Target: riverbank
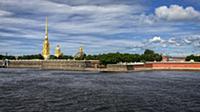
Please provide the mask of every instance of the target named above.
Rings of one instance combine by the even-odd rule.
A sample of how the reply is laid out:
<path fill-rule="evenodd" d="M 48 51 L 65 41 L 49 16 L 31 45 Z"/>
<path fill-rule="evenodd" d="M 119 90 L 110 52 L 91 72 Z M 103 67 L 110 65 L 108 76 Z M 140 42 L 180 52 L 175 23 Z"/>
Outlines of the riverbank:
<path fill-rule="evenodd" d="M 194 71 L 200 71 L 200 63 L 198 62 L 151 62 L 141 63 L 121 64 L 109 64 L 106 66 L 102 68 L 100 65 L 100 61 L 98 60 L 10 60 L 5 64 L 5 62 L 1 60 L 0 63 L 2 66 L 2 67 L 13 68 L 30 68 L 43 69 L 50 70 L 48 69 L 55 70 L 59 70 L 78 71 L 82 71 L 101 72 L 126 72 L 141 71 L 160 70 L 173 70 Z M 7 65 L 5 66 L 2 65 Z"/>
<path fill-rule="evenodd" d="M 142 63 L 122 64 L 109 64 L 104 68 L 102 68 L 101 69 L 99 60 L 46 60 L 48 61 L 42 60 L 9 60 L 6 67 L 11 68 L 30 68 L 45 69 L 62 70 L 81 71 L 109 72 L 125 72 L 140 71 L 159 70 L 185 70 L 200 71 L 200 63 L 194 62 L 152 62 Z M 0 61 L 0 65 L 3 65 L 4 61 Z"/>
<path fill-rule="evenodd" d="M 97 67 L 99 64 L 100 63 L 99 60 L 13 60 L 5 61 L 1 60 L 0 62 L 0 66 L 1 65 L 8 68 L 32 68 L 43 69 L 47 69 L 64 70 L 81 70 L 79 71 L 84 70 L 87 68 L 97 68 Z"/>

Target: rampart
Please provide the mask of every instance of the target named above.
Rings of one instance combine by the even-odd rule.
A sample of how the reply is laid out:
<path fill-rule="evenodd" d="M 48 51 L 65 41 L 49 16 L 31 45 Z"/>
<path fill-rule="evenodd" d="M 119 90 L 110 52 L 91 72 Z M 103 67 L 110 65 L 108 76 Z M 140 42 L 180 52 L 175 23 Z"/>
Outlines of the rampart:
<path fill-rule="evenodd" d="M 8 66 L 6 67 L 11 68 L 33 68 L 44 69 L 48 69 L 65 70 L 86 70 L 86 68 L 94 68 L 98 65 L 99 65 L 100 62 L 97 60 L 92 61 L 94 60 L 89 61 L 91 60 L 45 60 L 47 61 L 43 60 L 9 60 L 8 62 Z M 3 61 L 1 59 L 0 64 L 1 65 L 3 65 Z"/>
<path fill-rule="evenodd" d="M 74 70 L 83 71 L 83 70 L 108 72 L 117 72 L 136 71 L 155 70 L 200 70 L 200 63 L 198 62 L 148 62 L 143 64 L 139 63 L 131 64 L 109 64 L 105 67 L 107 68 L 102 68 L 99 66 L 100 64 L 99 60 L 46 60 L 48 61 L 42 60 L 9 60 L 7 66 L 5 67 L 12 68 L 31 68 L 46 69 L 65 70 Z M 0 67 L 4 67 L 3 64 L 5 65 L 5 59 L 4 61 L 0 60 L 0 65 L 3 65 Z"/>
<path fill-rule="evenodd" d="M 198 62 L 148 62 L 150 63 L 145 63 L 144 66 L 145 68 L 149 68 L 155 70 L 200 70 L 200 63 Z"/>
<path fill-rule="evenodd" d="M 52 60 L 48 60 L 50 61 L 43 61 L 42 63 L 42 67 L 40 68 L 45 69 L 50 69 L 63 70 L 61 69 L 66 70 L 85 70 L 86 66 L 87 68 L 86 61 L 77 61 L 73 60 L 75 61 L 71 60 L 73 61 L 61 60 L 56 60 L 58 61 Z"/>
<path fill-rule="evenodd" d="M 130 65 L 126 64 L 108 64 L 107 67 L 106 71 L 111 71 L 115 72 L 122 71 L 138 71 L 155 70 L 200 70 L 200 63 L 198 62 L 146 62 L 148 63 L 140 64 L 134 64 Z"/>
<path fill-rule="evenodd" d="M 42 64 L 43 61 L 41 60 L 9 60 L 8 63 L 8 68 L 41 68 Z"/>
<path fill-rule="evenodd" d="M 132 65 L 128 65 L 116 64 L 108 64 L 107 67 L 107 71 L 120 71 L 118 72 L 123 71 L 133 70 L 133 66 Z"/>

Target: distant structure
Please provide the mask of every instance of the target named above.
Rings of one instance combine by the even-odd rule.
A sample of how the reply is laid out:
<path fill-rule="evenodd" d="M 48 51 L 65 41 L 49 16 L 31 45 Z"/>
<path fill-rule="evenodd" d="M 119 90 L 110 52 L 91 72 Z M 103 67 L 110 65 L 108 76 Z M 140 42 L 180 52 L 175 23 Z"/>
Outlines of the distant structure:
<path fill-rule="evenodd" d="M 58 59 L 62 54 L 62 53 L 59 45 L 57 45 L 55 51 L 55 55 Z"/>
<path fill-rule="evenodd" d="M 180 57 L 166 56 L 162 56 L 162 62 L 185 62 L 186 57 Z"/>
<path fill-rule="evenodd" d="M 186 57 L 169 57 L 169 61 L 180 62 L 185 62 Z"/>
<path fill-rule="evenodd" d="M 74 58 L 76 59 L 83 60 L 84 59 L 84 55 L 85 55 L 84 51 L 82 47 L 80 47 L 79 50 L 79 52 L 75 54 Z"/>
<path fill-rule="evenodd" d="M 50 46 L 48 38 L 48 19 L 46 16 L 46 20 L 45 31 L 45 39 L 43 43 L 42 55 L 45 60 L 48 60 L 50 55 Z"/>
<path fill-rule="evenodd" d="M 168 62 L 169 60 L 169 56 L 166 56 L 162 55 L 162 62 Z"/>

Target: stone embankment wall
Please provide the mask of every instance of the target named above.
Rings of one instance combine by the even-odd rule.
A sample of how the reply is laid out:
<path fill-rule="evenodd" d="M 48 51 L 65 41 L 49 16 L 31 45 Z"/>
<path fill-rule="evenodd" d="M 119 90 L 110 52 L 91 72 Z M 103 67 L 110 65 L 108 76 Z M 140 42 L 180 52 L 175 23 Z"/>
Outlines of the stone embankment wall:
<path fill-rule="evenodd" d="M 150 68 L 154 70 L 200 70 L 200 63 L 196 62 L 195 63 L 187 62 L 156 62 L 152 63 L 145 63 L 145 68 Z"/>
<path fill-rule="evenodd" d="M 138 71 L 155 70 L 200 70 L 200 63 L 194 62 L 196 63 L 186 62 L 148 62 L 144 64 L 138 64 L 140 65 L 136 64 L 131 65 L 115 64 L 108 64 L 107 67 L 106 71 L 114 71 L 112 72 L 117 71 L 115 72 L 120 71 Z"/>
<path fill-rule="evenodd" d="M 85 70 L 86 68 L 90 68 L 94 67 L 93 68 L 100 63 L 98 60 L 93 60 L 95 61 L 91 60 L 92 61 L 88 60 L 46 60 L 48 61 L 42 60 L 9 60 L 8 68 L 33 68 L 44 69 L 48 69 L 65 70 Z M 3 62 L 1 59 L 0 64 L 0 65 L 4 64 L 1 62 Z"/>
<path fill-rule="evenodd" d="M 66 70 L 85 70 L 86 66 L 87 68 L 86 63 L 86 61 L 60 61 L 62 60 L 55 61 L 51 60 L 53 61 L 43 61 L 42 63 L 42 67 L 40 68 L 45 69 L 50 69 L 63 70 L 61 69 Z"/>
<path fill-rule="evenodd" d="M 100 63 L 98 60 L 90 60 L 92 61 L 86 60 L 47 60 L 49 61 L 41 60 L 9 60 L 8 65 L 9 68 L 30 68 L 47 69 L 66 70 L 88 70 L 93 71 L 112 72 L 117 72 L 136 71 L 155 70 L 200 70 L 200 63 L 182 62 L 148 62 L 144 64 L 122 65 L 124 64 L 108 64 L 106 68 L 101 68 L 99 67 Z M 3 67 L 3 62 L 4 61 L 0 60 L 0 66 Z"/>
<path fill-rule="evenodd" d="M 110 71 L 129 71 L 134 69 L 133 66 L 134 65 L 130 65 L 116 64 L 108 64 L 107 67 L 107 69 L 105 70 Z"/>
<path fill-rule="evenodd" d="M 42 64 L 42 61 L 40 60 L 9 60 L 8 65 L 9 68 L 41 68 Z"/>

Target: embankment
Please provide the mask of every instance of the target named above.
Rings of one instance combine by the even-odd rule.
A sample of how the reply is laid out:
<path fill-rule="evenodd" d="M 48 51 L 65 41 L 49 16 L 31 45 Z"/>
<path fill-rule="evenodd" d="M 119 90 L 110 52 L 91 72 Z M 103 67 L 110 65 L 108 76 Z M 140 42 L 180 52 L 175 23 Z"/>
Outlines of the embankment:
<path fill-rule="evenodd" d="M 200 71 L 200 63 L 196 62 L 151 62 L 143 63 L 125 64 L 108 64 L 106 68 L 102 68 L 101 69 L 99 60 L 46 60 L 48 61 L 42 60 L 9 60 L 7 66 L 5 67 L 12 68 L 32 68 L 45 69 L 64 70 L 69 70 L 84 71 L 84 70 L 88 71 L 107 72 L 124 72 L 137 71 L 156 70 L 196 70 Z M 0 60 L 0 65 L 3 65 L 4 61 Z"/>
<path fill-rule="evenodd" d="M 200 63 L 198 62 L 148 62 L 150 63 L 146 63 L 145 62 L 144 67 L 147 68 L 154 70 L 200 70 Z"/>
<path fill-rule="evenodd" d="M 200 63 L 196 62 L 146 62 L 148 63 L 140 64 L 130 64 L 132 65 L 126 64 L 128 65 L 124 64 L 111 64 L 107 65 L 107 69 L 104 71 L 118 72 L 135 71 L 139 71 L 156 70 L 195 70 L 200 71 Z"/>
<path fill-rule="evenodd" d="M 6 67 L 11 68 L 30 68 L 47 69 L 64 70 L 88 70 L 85 68 L 93 68 L 97 67 L 98 64 L 99 66 L 99 61 L 97 60 L 9 60 L 8 62 L 8 66 Z M 0 64 L 1 65 L 3 65 L 3 61 L 1 59 Z"/>

